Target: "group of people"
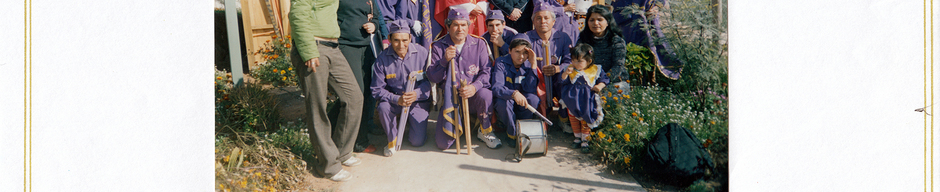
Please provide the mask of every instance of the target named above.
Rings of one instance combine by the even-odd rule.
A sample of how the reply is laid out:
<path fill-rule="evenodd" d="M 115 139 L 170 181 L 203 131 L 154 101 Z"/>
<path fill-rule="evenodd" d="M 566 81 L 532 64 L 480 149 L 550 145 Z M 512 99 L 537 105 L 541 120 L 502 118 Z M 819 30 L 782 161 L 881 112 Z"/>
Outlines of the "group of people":
<path fill-rule="evenodd" d="M 495 11 L 483 0 L 440 0 L 433 6 L 435 19 L 444 27 L 436 40 L 430 39 L 430 6 L 426 0 L 292 0 L 289 18 L 293 37 L 292 62 L 297 71 L 304 96 L 311 142 L 318 157 L 313 166 L 316 172 L 335 181 L 349 180 L 352 176 L 342 166 L 355 166 L 362 162 L 351 153 L 369 147 L 364 134 L 380 126 L 389 140 L 383 155 L 392 157 L 405 138 L 397 138 L 401 131 L 408 130 L 407 140 L 413 146 L 424 146 L 427 135 L 429 114 L 435 106 L 439 107 L 434 136 L 436 146 L 442 150 L 451 148 L 461 131 L 454 128 L 460 124 L 458 119 L 470 120 L 474 125 L 476 136 L 490 148 L 499 148 L 503 143 L 494 133 L 493 122 L 501 122 L 510 140 L 516 139 L 516 120 L 534 118 L 534 114 L 525 107 L 536 107 L 541 114 L 557 114 L 565 131 L 574 133 L 573 146 L 587 152 L 589 132 L 603 121 L 602 101 L 597 94 L 613 81 L 624 81 L 629 78 L 624 68 L 626 40 L 614 16 L 614 9 L 603 2 L 596 2 L 586 10 L 578 11 L 571 3 L 552 0 L 494 0 Z M 327 108 L 327 90 L 332 90 L 338 98 L 333 108 Z M 467 109 L 470 117 L 462 117 L 458 107 Z M 438 103 L 433 100 L 437 91 L 441 92 Z M 399 127 L 400 118 L 405 118 L 406 126 Z M 515 147 L 515 140 L 506 144 Z"/>

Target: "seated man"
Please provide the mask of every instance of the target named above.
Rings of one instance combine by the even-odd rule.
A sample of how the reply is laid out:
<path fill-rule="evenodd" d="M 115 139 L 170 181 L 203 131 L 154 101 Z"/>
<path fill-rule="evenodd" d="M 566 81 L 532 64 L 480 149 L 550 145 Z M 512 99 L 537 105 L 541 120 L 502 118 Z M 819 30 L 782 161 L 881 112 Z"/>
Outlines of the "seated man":
<path fill-rule="evenodd" d="M 532 119 L 535 115 L 525 108 L 531 106 L 535 107 L 539 105 L 540 99 L 537 94 L 537 90 L 538 78 L 532 68 L 532 63 L 535 63 L 536 53 L 531 49 L 531 45 L 526 39 L 514 39 L 509 44 L 510 54 L 496 59 L 496 63 L 493 69 L 491 83 L 494 96 L 495 111 L 499 119 L 506 127 L 509 138 L 513 140 L 508 143 L 510 147 L 515 148 L 515 143 L 517 128 L 515 122 L 518 119 Z"/>
<path fill-rule="evenodd" d="M 396 138 L 399 131 L 404 131 L 404 127 L 399 127 L 399 115 L 405 115 L 408 119 L 408 124 L 410 128 L 409 140 L 412 146 L 421 146 L 425 143 L 428 115 L 431 103 L 429 99 L 430 93 L 430 84 L 424 76 L 424 67 L 427 61 L 428 52 L 418 44 L 412 43 L 409 31 L 409 22 L 402 20 L 390 22 L 390 48 L 385 50 L 380 53 L 373 68 L 373 76 L 371 86 L 372 95 L 378 102 L 377 110 L 381 124 L 388 138 L 388 145 L 384 152 L 385 156 L 392 156 L 395 152 L 396 143 L 401 142 L 402 138 Z M 409 75 L 416 73 L 416 80 L 414 84 L 413 91 L 405 93 Z M 403 107 L 409 107 L 408 114 L 400 114 Z"/>
<path fill-rule="evenodd" d="M 487 43 L 489 45 L 494 58 L 500 57 L 508 54 L 509 50 L 508 46 L 504 46 L 519 32 L 505 25 L 505 18 L 500 10 L 491 10 L 488 14 L 486 24 L 487 33 L 483 34 L 482 37 Z"/>
<path fill-rule="evenodd" d="M 491 61 L 487 54 L 488 47 L 482 38 L 470 35 L 468 31 L 469 23 L 469 13 L 460 10 L 452 9 L 448 14 L 445 26 L 448 34 L 432 44 L 431 59 L 432 63 L 428 69 L 428 77 L 432 83 L 438 83 L 444 91 L 443 101 L 437 123 L 436 139 L 437 147 L 443 150 L 450 148 L 459 136 L 453 126 L 468 117 L 456 118 L 462 116 L 457 107 L 462 99 L 468 99 L 468 108 L 471 116 L 477 116 L 481 126 L 477 135 L 479 139 L 484 141 L 489 148 L 497 148 L 501 146 L 499 139 L 492 133 L 492 128 L 489 114 L 492 110 L 492 93 L 490 89 L 490 75 Z M 460 86 L 462 81 L 466 82 L 466 86 Z M 455 93 L 460 98 L 454 98 Z"/>

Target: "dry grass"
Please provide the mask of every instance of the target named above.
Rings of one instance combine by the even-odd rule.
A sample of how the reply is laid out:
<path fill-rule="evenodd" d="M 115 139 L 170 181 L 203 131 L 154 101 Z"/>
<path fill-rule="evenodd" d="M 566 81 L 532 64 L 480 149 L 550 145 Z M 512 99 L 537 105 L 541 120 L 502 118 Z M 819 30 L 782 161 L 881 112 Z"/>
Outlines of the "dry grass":
<path fill-rule="evenodd" d="M 274 139 L 263 138 L 255 134 L 245 133 L 236 133 L 227 137 L 221 137 L 216 140 L 216 191 L 305 191 L 310 189 L 306 181 L 310 178 L 315 178 L 307 170 L 306 162 L 287 149 L 275 147 Z"/>

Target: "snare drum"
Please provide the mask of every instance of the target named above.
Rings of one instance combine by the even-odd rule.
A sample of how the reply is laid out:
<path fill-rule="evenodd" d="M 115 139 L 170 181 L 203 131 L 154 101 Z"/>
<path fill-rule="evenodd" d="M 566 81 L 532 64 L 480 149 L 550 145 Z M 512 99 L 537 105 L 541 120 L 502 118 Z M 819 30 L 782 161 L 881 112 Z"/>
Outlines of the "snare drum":
<path fill-rule="evenodd" d="M 533 119 L 516 120 L 517 130 L 516 137 L 517 135 L 517 154 L 525 155 L 530 154 L 539 154 L 546 155 L 547 153 L 548 142 L 546 132 L 546 127 L 541 120 Z M 528 135 L 528 140 L 524 137 Z"/>

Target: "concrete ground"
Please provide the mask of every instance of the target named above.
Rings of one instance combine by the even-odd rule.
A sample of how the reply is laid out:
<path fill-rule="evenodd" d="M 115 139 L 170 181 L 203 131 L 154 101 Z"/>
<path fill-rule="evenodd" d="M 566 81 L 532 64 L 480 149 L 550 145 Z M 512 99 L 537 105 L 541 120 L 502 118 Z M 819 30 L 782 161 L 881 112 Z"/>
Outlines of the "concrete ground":
<path fill-rule="evenodd" d="M 548 155 L 528 155 L 519 163 L 510 162 L 504 159 L 517 149 L 506 146 L 508 140 L 503 133 L 498 134 L 504 142 L 500 149 L 489 149 L 472 134 L 473 155 L 455 154 L 453 148 L 443 151 L 438 149 L 434 143 L 434 130 L 437 111 L 432 111 L 427 133 L 427 141 L 423 146 L 415 147 L 406 142 L 392 158 L 383 156 L 384 145 L 388 144 L 384 135 L 369 135 L 370 142 L 378 149 L 373 153 L 355 153 L 363 162 L 358 166 L 345 168 L 353 174 L 352 180 L 344 182 L 327 184 L 322 182 L 315 185 L 339 191 L 558 191 L 646 191 L 630 174 L 611 174 L 604 165 L 592 159 L 587 155 L 568 147 L 573 136 L 557 131 L 548 131 Z M 295 110 L 299 102 L 287 108 Z M 285 91 L 296 93 L 296 87 Z M 327 180 L 322 177 L 315 180 Z"/>

